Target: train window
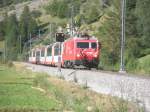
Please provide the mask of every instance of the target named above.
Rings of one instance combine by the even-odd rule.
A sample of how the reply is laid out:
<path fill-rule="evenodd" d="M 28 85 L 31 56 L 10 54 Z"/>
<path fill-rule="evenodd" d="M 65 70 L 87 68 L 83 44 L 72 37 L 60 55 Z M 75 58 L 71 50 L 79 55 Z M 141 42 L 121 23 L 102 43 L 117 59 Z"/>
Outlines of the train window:
<path fill-rule="evenodd" d="M 52 47 L 50 46 L 47 51 L 47 56 L 51 56 L 52 54 Z"/>
<path fill-rule="evenodd" d="M 77 42 L 77 48 L 89 48 L 89 42 Z"/>
<path fill-rule="evenodd" d="M 54 55 L 59 55 L 59 45 L 56 45 L 54 48 Z"/>
<path fill-rule="evenodd" d="M 44 50 L 42 50 L 41 53 L 41 57 L 44 57 Z"/>
<path fill-rule="evenodd" d="M 29 52 L 29 56 L 32 57 L 32 52 Z"/>
<path fill-rule="evenodd" d="M 33 57 L 33 51 L 31 51 L 31 57 Z"/>
<path fill-rule="evenodd" d="M 36 57 L 39 57 L 40 56 L 40 52 L 38 50 L 36 53 Z"/>
<path fill-rule="evenodd" d="M 96 42 L 92 42 L 91 44 L 91 48 L 97 48 L 97 43 Z"/>
<path fill-rule="evenodd" d="M 33 57 L 35 57 L 35 51 L 33 51 Z"/>

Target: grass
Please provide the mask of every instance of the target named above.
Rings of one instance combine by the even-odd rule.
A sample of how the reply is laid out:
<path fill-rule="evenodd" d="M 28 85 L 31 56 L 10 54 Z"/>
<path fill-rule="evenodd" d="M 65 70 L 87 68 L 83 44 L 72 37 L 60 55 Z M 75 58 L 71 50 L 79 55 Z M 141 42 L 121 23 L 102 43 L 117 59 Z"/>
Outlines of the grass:
<path fill-rule="evenodd" d="M 20 84 L 1 84 L 0 87 L 1 89 L 0 93 L 1 91 L 0 103 L 1 101 L 0 106 L 2 108 L 10 108 L 14 109 L 13 108 L 17 109 L 22 108 L 44 110 L 48 110 L 55 109 L 56 105 L 57 105 L 57 101 L 54 101 L 56 100 L 52 98 L 48 100 L 46 96 L 42 96 L 44 95 L 42 94 L 38 91 L 34 90 L 28 85 L 22 84 L 20 87 Z"/>
<path fill-rule="evenodd" d="M 139 71 L 144 74 L 150 74 L 150 55 L 148 55 L 139 59 L 138 60 L 137 68 L 138 70 Z"/>
<path fill-rule="evenodd" d="M 54 77 L 50 77 L 47 75 L 43 73 L 34 73 L 28 70 L 24 69 L 24 65 L 16 64 L 15 67 L 10 68 L 3 66 L 0 67 L 0 111 L 5 111 L 14 112 L 18 111 L 18 112 L 22 111 L 26 112 L 31 111 L 54 112 L 66 111 L 77 112 L 89 112 L 87 111 L 94 112 L 121 112 L 119 111 L 126 112 L 137 112 L 138 109 L 137 109 L 133 103 L 123 101 L 117 98 L 99 94 L 93 92 L 85 88 L 83 88 L 72 83 L 66 82 L 64 80 L 58 79 Z M 121 106 L 119 105 L 122 104 Z"/>
<path fill-rule="evenodd" d="M 36 74 L 27 74 L 29 73 L 24 71 L 20 72 L 22 73 L 18 72 L 12 68 L 5 68 L 1 71 L 0 72 L 0 110 L 4 109 L 11 109 L 8 111 L 15 110 L 20 110 L 24 109 L 29 110 L 56 110 L 58 103 L 58 101 L 52 97 L 51 98 L 46 96 L 44 93 L 33 88 L 33 82 L 35 75 Z"/>

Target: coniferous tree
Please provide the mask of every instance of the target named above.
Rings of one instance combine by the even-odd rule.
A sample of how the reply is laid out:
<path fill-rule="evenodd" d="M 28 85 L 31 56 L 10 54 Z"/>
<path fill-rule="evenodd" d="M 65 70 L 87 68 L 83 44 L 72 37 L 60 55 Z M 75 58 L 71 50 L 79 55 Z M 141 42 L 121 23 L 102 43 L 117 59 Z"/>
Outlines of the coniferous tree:
<path fill-rule="evenodd" d="M 67 15 L 69 9 L 67 1 L 63 0 L 63 1 L 54 0 L 53 2 L 48 5 L 46 9 L 47 9 L 47 13 L 51 14 L 52 16 L 56 16 L 60 18 L 64 18 L 68 16 Z"/>
<path fill-rule="evenodd" d="M 119 0 L 113 0 L 113 2 L 112 6 L 114 10 L 112 10 L 106 13 L 105 16 L 105 22 L 101 23 L 103 24 L 99 27 L 99 32 L 98 36 L 101 38 L 99 39 L 102 44 L 102 45 L 101 62 L 102 66 L 111 66 L 117 64 L 119 62 L 120 46 L 120 41 L 121 35 L 120 30 L 121 32 L 120 22 L 121 18 L 120 17 L 120 7 Z"/>
<path fill-rule="evenodd" d="M 37 23 L 36 22 L 32 16 L 31 12 L 30 11 L 28 6 L 27 5 L 24 9 L 22 14 L 20 18 L 20 26 L 19 24 L 20 28 L 20 34 L 22 37 L 22 41 L 25 42 L 28 40 L 29 40 L 29 35 L 34 33 L 37 29 Z"/>
<path fill-rule="evenodd" d="M 4 25 L 3 21 L 1 22 L 0 23 L 0 27 L 1 25 L 0 30 L 0 41 L 3 40 L 4 40 Z"/>
<path fill-rule="evenodd" d="M 15 60 L 17 56 L 18 50 L 18 45 L 17 47 L 18 43 L 17 45 L 18 40 L 17 42 L 18 34 L 18 23 L 16 17 L 16 16 L 17 15 L 13 14 L 9 17 L 8 18 L 6 28 L 6 38 L 5 38 L 7 49 L 7 56 L 9 60 Z"/>
<path fill-rule="evenodd" d="M 138 18 L 137 23 L 137 25 L 138 33 L 141 38 L 141 48 L 142 46 L 141 54 L 144 55 L 150 54 L 150 11 L 149 13 L 150 9 L 150 1 L 148 0 L 137 0 L 136 7 L 136 14 Z"/>
<path fill-rule="evenodd" d="M 131 67 L 132 63 L 134 65 L 134 63 L 136 63 L 136 61 L 139 56 L 140 49 L 139 44 L 139 35 L 138 37 L 137 32 L 138 34 L 136 26 L 137 18 L 135 14 L 136 2 L 136 0 L 125 0 L 127 1 L 126 4 L 126 39 L 124 40 L 126 40 L 125 44 L 126 42 L 125 53 L 125 58 L 126 62 L 125 60 L 127 67 L 127 69 L 134 69 L 132 68 L 136 66 L 132 66 Z"/>

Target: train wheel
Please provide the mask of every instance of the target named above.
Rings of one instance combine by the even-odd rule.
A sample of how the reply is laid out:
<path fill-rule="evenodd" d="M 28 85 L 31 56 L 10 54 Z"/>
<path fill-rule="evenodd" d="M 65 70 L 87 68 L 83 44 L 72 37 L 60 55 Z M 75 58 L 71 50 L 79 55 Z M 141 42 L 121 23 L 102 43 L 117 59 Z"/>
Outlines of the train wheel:
<path fill-rule="evenodd" d="M 74 68 L 74 66 L 73 62 L 71 62 L 71 66 L 69 67 Z"/>
<path fill-rule="evenodd" d="M 71 62 L 69 60 L 67 63 L 67 68 L 71 68 Z"/>
<path fill-rule="evenodd" d="M 88 70 L 91 70 L 91 67 L 88 67 Z"/>
<path fill-rule="evenodd" d="M 92 70 L 90 69 L 92 68 L 90 64 L 87 66 L 88 70 Z"/>

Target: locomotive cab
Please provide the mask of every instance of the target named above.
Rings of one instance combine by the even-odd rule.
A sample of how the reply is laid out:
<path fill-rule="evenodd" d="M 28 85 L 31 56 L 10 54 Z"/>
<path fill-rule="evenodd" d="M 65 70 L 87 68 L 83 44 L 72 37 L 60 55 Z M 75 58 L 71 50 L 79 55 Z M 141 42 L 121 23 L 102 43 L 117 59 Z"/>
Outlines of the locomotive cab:
<path fill-rule="evenodd" d="M 97 41 L 93 40 L 85 40 L 83 41 L 76 41 L 76 57 L 75 64 L 78 65 L 83 65 L 90 68 L 94 68 L 98 66 L 99 58 L 99 46 Z"/>

